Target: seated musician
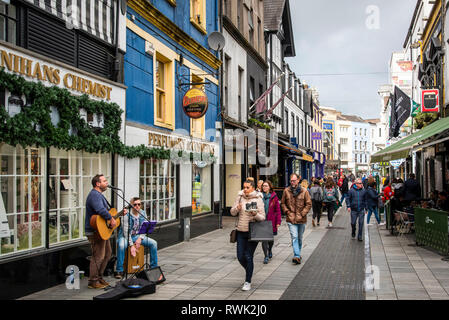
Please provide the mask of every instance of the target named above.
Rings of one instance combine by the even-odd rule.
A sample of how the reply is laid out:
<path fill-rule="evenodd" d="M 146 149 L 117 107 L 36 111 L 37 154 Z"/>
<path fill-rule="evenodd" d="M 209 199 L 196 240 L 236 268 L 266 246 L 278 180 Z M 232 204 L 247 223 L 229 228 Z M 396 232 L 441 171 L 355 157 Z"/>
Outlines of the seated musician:
<path fill-rule="evenodd" d="M 142 245 L 150 249 L 150 268 L 157 267 L 157 243 L 155 240 L 148 237 L 144 234 L 139 234 L 139 231 L 144 221 L 146 221 L 145 216 L 146 216 L 145 211 L 141 209 L 142 205 L 140 198 L 134 196 L 130 202 L 133 207 L 131 211 L 130 216 L 126 215 L 122 217 L 122 222 L 118 236 L 118 246 L 117 261 L 115 278 L 120 280 L 123 276 L 123 267 L 125 254 L 125 250 L 130 246 L 131 250 L 131 255 L 135 257 L 139 248 Z M 129 229 L 131 232 L 131 237 L 128 236 Z"/>

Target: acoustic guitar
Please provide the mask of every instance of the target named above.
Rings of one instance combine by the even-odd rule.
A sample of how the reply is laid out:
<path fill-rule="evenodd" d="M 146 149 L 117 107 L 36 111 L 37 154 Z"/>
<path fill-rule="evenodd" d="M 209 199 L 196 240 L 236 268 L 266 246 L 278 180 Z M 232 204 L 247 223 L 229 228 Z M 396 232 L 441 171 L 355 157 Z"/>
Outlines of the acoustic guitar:
<path fill-rule="evenodd" d="M 116 225 L 115 227 L 111 227 L 109 222 L 106 221 L 102 216 L 97 214 L 93 215 L 92 216 L 90 220 L 90 224 L 94 230 L 95 229 L 99 233 L 100 237 L 104 240 L 108 240 L 111 236 L 114 230 L 118 228 L 120 225 L 120 218 L 123 214 L 124 209 L 118 213 L 116 209 L 112 207 L 109 211 L 112 217 L 116 221 Z"/>

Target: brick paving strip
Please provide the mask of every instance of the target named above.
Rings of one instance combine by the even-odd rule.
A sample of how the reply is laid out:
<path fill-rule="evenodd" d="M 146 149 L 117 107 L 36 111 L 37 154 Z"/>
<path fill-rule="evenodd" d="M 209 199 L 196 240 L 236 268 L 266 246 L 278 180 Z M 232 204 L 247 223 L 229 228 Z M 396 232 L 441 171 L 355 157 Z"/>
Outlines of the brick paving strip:
<path fill-rule="evenodd" d="M 415 235 L 391 236 L 385 226 L 379 227 L 375 224 L 369 227 L 369 232 L 371 240 L 371 263 L 379 269 L 379 280 L 378 287 L 366 292 L 366 296 L 368 300 L 412 300 L 449 299 L 449 263 L 441 260 L 442 256 L 426 247 L 419 247 L 415 246 Z"/>
<path fill-rule="evenodd" d="M 339 213 L 334 220 L 334 227 L 327 232 L 302 269 L 293 280 L 287 289 L 281 297 L 282 300 L 365 300 L 364 286 L 365 276 L 365 248 L 364 243 L 351 238 L 350 214 L 345 209 L 340 209 Z"/>
<path fill-rule="evenodd" d="M 322 215 L 321 226 L 312 228 L 310 218 L 304 235 L 303 260 L 302 265 L 293 265 L 291 261 L 293 254 L 290 236 L 287 225 L 283 219 L 273 250 L 273 258 L 268 264 L 264 265 L 261 244 L 258 245 L 255 256 L 255 267 L 252 282 L 252 290 L 247 292 L 241 290 L 244 280 L 244 270 L 236 259 L 236 244 L 229 243 L 229 234 L 235 223 L 234 217 L 223 217 L 223 229 L 213 231 L 185 242 L 159 250 L 158 255 L 159 263 L 167 280 L 162 284 L 157 286 L 156 294 L 144 295 L 132 299 L 157 300 L 192 300 L 196 299 L 207 300 L 279 300 L 297 274 L 303 268 L 323 237 L 328 232 L 326 215 Z M 83 278 L 79 290 L 68 290 L 64 284 L 60 285 L 20 298 L 26 300 L 90 300 L 95 296 L 102 294 L 104 290 L 93 290 L 87 288 L 87 279 Z M 114 285 L 118 280 L 107 276 L 105 280 Z M 334 232 L 339 230 L 328 230 Z"/>

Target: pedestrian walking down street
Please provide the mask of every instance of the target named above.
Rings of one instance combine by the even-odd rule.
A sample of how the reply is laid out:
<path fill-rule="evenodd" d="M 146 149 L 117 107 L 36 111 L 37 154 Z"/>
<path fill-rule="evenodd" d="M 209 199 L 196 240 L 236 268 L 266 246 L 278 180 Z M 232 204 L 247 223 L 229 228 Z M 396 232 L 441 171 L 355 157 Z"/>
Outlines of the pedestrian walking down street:
<path fill-rule="evenodd" d="M 405 181 L 404 188 L 404 200 L 407 205 L 411 203 L 410 202 L 418 200 L 422 199 L 421 198 L 421 188 L 419 183 L 416 179 L 416 177 L 414 173 L 409 174 L 409 179 Z"/>
<path fill-rule="evenodd" d="M 276 194 L 273 190 L 271 182 L 267 180 L 263 183 L 262 187 L 263 193 L 263 199 L 266 217 L 266 221 L 267 220 L 272 222 L 273 230 L 273 235 L 277 236 L 277 232 L 282 220 L 281 213 L 280 203 L 279 199 Z M 272 249 L 275 241 L 263 241 L 262 246 L 264 254 L 264 264 L 267 264 L 272 257 Z"/>
<path fill-rule="evenodd" d="M 382 225 L 381 222 L 379 215 L 378 210 L 379 195 L 376 189 L 376 184 L 374 180 L 373 180 L 368 183 L 367 194 L 367 205 L 368 211 L 367 220 L 367 224 L 370 225 L 370 219 L 373 212 L 375 216 L 375 217 L 377 221 L 378 225 Z"/>
<path fill-rule="evenodd" d="M 321 189 L 320 183 L 318 179 L 314 180 L 314 184 L 310 190 L 310 194 L 312 201 L 312 211 L 313 209 L 312 224 L 314 228 L 315 226 L 315 217 L 317 220 L 317 225 L 320 226 L 320 220 L 322 209 L 324 193 L 322 187 Z"/>
<path fill-rule="evenodd" d="M 299 179 L 298 175 L 294 173 L 290 177 L 291 186 L 284 189 L 283 195 L 281 201 L 281 206 L 283 211 L 287 216 L 286 220 L 288 225 L 292 241 L 292 245 L 294 254 L 292 261 L 295 264 L 300 264 L 302 260 L 301 253 L 303 235 L 307 221 L 307 215 L 312 206 L 312 203 L 309 192 L 299 184 Z"/>
<path fill-rule="evenodd" d="M 242 288 L 243 291 L 247 291 L 251 290 L 251 283 L 254 267 L 254 253 L 259 242 L 252 242 L 248 241 L 249 237 L 249 223 L 256 221 L 265 221 L 265 213 L 264 204 L 261 196 L 255 189 L 255 185 L 254 180 L 246 180 L 244 183 L 244 187 L 242 191 L 240 191 L 230 212 L 233 217 L 238 215 L 237 234 L 237 258 L 239 262 L 245 270 L 246 272 L 245 282 Z M 257 211 L 246 211 L 247 205 L 249 205 L 253 203 L 254 201 L 257 206 Z"/>
<path fill-rule="evenodd" d="M 345 174 L 344 176 L 343 174 L 342 179 L 343 177 L 342 184 L 340 187 L 340 191 L 342 196 L 341 197 L 340 202 L 343 206 L 343 201 L 345 201 L 348 196 L 349 188 L 349 180 L 346 176 Z"/>
<path fill-rule="evenodd" d="M 337 187 L 334 180 L 332 178 L 328 178 L 325 185 L 324 190 L 324 194 L 323 203 L 328 214 L 327 213 L 328 221 L 328 227 L 332 227 L 333 216 L 338 205 L 338 192 Z"/>
<path fill-rule="evenodd" d="M 360 178 L 357 178 L 349 193 L 347 200 L 348 204 L 348 210 L 351 214 L 352 239 L 356 237 L 356 224 L 358 218 L 358 240 L 363 242 L 363 236 L 364 218 L 367 208 L 367 191 L 363 188 L 363 184 Z"/>

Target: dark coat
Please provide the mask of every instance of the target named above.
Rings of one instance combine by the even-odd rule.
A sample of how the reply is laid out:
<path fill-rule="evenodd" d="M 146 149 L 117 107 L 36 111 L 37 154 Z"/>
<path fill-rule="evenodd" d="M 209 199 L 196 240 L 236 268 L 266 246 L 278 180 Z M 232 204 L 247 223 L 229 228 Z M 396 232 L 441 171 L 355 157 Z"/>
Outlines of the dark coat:
<path fill-rule="evenodd" d="M 367 204 L 368 208 L 378 207 L 378 194 L 377 190 L 372 187 L 368 187 L 367 192 Z"/>
<path fill-rule="evenodd" d="M 404 200 L 407 201 L 413 201 L 421 198 L 421 188 L 419 182 L 415 179 L 409 179 L 405 182 L 404 187 Z"/>
<path fill-rule="evenodd" d="M 358 189 L 356 185 L 354 183 L 354 187 L 352 187 L 348 194 L 348 198 L 346 198 L 347 203 L 348 207 L 350 207 L 352 211 L 359 212 L 366 210 L 367 210 L 367 190 L 362 188 Z"/>
<path fill-rule="evenodd" d="M 272 223 L 273 229 L 273 233 L 277 233 L 277 225 L 280 225 L 282 220 L 281 213 L 280 203 L 278 198 L 275 192 L 274 191 L 271 195 L 269 202 L 268 213 L 266 219 L 267 221 L 271 221 Z"/>
<path fill-rule="evenodd" d="M 342 187 L 341 185 L 340 190 L 342 194 L 348 193 L 349 189 L 349 183 L 348 185 L 349 181 L 347 177 L 343 180 Z"/>

